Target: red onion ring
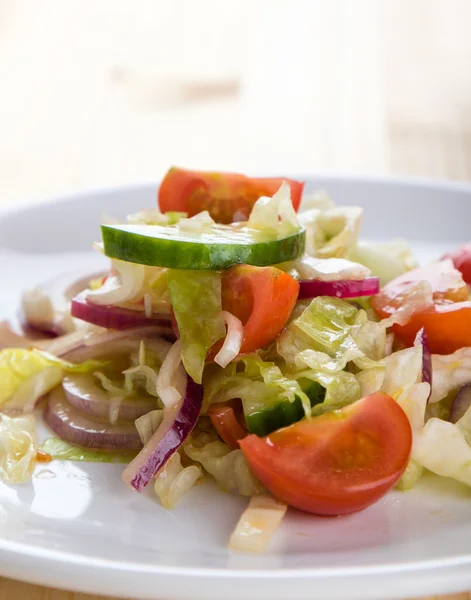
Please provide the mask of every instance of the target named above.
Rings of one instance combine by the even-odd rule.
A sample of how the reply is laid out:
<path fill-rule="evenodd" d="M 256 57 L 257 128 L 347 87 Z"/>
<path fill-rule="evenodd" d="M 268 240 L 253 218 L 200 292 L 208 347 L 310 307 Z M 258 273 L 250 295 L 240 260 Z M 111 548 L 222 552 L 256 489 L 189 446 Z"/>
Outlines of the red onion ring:
<path fill-rule="evenodd" d="M 140 449 L 142 445 L 134 423 L 119 424 L 113 425 L 100 423 L 85 417 L 67 403 L 63 389 L 59 386 L 50 393 L 44 417 L 47 424 L 60 438 L 74 445 L 89 448 L 107 450 L 122 449 Z"/>
<path fill-rule="evenodd" d="M 187 384 L 185 396 L 175 407 L 165 410 L 163 422 L 141 451 L 123 471 L 122 476 L 123 481 L 141 493 L 157 472 L 179 448 L 184 442 L 195 426 L 200 414 L 203 397 L 203 387 L 187 376 Z"/>
<path fill-rule="evenodd" d="M 95 358 L 102 358 L 120 353 L 134 351 L 139 348 L 140 341 L 145 341 L 146 347 L 158 355 L 162 362 L 173 344 L 159 336 L 168 334 L 168 329 L 161 326 L 148 326 L 133 329 L 118 331 L 110 331 L 103 333 L 96 334 L 93 338 L 85 338 L 83 334 L 80 341 L 72 347 L 61 353 L 55 352 L 52 344 L 46 349 L 51 353 L 57 355 L 66 360 L 73 362 L 81 362 Z"/>
<path fill-rule="evenodd" d="M 106 421 L 110 419 L 110 398 L 109 394 L 101 389 L 93 376 L 85 374 L 72 374 L 65 377 L 62 384 L 67 400 L 71 406 L 80 412 Z M 124 397 L 121 401 L 116 411 L 118 420 L 134 421 L 141 416 L 149 412 L 158 408 L 157 403 L 157 398 L 134 396 L 136 397 Z"/>
<path fill-rule="evenodd" d="M 455 423 L 460 420 L 471 406 L 471 385 L 468 384 L 462 387 L 456 396 L 451 407 L 450 414 L 450 422 Z"/>
<path fill-rule="evenodd" d="M 68 311 L 72 298 L 89 287 L 90 280 L 103 277 L 106 273 L 100 272 L 91 273 L 81 270 L 55 277 L 38 286 L 50 299 L 55 312 Z M 41 335 L 54 338 L 64 335 L 68 333 L 61 325 L 60 319 L 53 321 L 41 323 L 34 323 L 30 322 L 23 310 L 19 310 L 19 319 L 22 328 L 26 334 L 33 336 Z"/>
<path fill-rule="evenodd" d="M 342 280 L 334 281 L 312 280 L 304 280 L 300 281 L 300 289 L 298 299 L 311 298 L 322 296 L 331 296 L 341 298 L 352 298 L 364 296 L 371 296 L 377 294 L 380 289 L 380 283 L 379 278 L 374 277 L 370 277 L 363 280 Z"/>
<path fill-rule="evenodd" d="M 145 312 L 135 311 L 117 306 L 99 305 L 87 301 L 85 292 L 84 291 L 71 300 L 71 316 L 95 325 L 108 329 L 120 330 L 147 325 L 157 325 L 168 326 L 171 330 L 170 319 L 170 315 L 157 314 L 150 317 L 146 316 Z"/>

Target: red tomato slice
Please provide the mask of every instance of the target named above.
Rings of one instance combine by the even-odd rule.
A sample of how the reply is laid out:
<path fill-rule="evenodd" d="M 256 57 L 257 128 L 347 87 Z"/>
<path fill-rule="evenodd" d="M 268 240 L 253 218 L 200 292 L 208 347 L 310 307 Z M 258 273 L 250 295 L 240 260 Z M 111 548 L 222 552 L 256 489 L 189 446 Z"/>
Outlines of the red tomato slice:
<path fill-rule="evenodd" d="M 242 408 L 240 401 L 232 401 L 225 403 L 217 403 L 210 406 L 208 410 L 208 414 L 214 427 L 221 438 L 231 449 L 239 449 L 239 440 L 244 438 L 248 433 L 244 423 L 244 418 Z"/>
<path fill-rule="evenodd" d="M 416 334 L 421 328 L 425 327 L 430 348 L 433 353 L 450 353 L 461 347 L 471 345 L 471 325 L 469 317 L 468 287 L 462 278 L 461 273 L 447 262 L 439 262 L 407 272 L 389 283 L 371 300 L 372 307 L 381 318 L 387 318 L 402 306 L 408 295 L 419 281 L 428 281 L 431 285 L 435 307 L 414 314 L 405 326 L 394 325 L 393 329 L 397 336 L 408 345 L 412 345 Z"/>
<path fill-rule="evenodd" d="M 412 442 L 412 431 L 407 417 L 399 405 L 388 395 L 378 392 L 342 409 L 309 420 L 305 420 L 277 431 L 264 438 L 250 435 L 240 441 L 240 446 L 254 474 L 274 496 L 294 507 L 307 512 L 322 515 L 336 515 L 347 514 L 361 510 L 377 501 L 392 488 L 404 471 L 408 463 Z"/>
<path fill-rule="evenodd" d="M 166 174 L 160 186 L 158 194 L 158 203 L 162 212 L 172 211 L 185 212 L 192 216 L 204 210 L 208 211 L 217 223 L 226 223 L 247 220 L 254 204 L 260 196 L 273 196 L 284 181 L 289 182 L 291 189 L 291 197 L 295 210 L 299 209 L 304 183 L 282 177 L 276 178 L 250 178 L 242 174 L 192 171 L 173 167 Z"/>
<path fill-rule="evenodd" d="M 240 354 L 252 352 L 264 347 L 276 338 L 288 321 L 297 299 L 299 292 L 299 283 L 286 273 L 274 267 L 259 267 L 244 265 L 238 265 L 225 270 L 222 275 L 222 308 L 239 318 L 244 326 L 244 336 Z"/>
<path fill-rule="evenodd" d="M 396 333 L 408 346 L 412 346 L 418 331 L 424 326 L 427 335 L 428 343 L 431 352 L 437 354 L 450 354 L 461 348 L 471 346 L 471 301 L 438 305 L 423 312 L 415 314 L 405 326 L 394 325 L 393 329 Z"/>
<path fill-rule="evenodd" d="M 465 282 L 469 285 L 471 285 L 471 244 L 466 244 L 454 251 L 444 256 L 442 260 L 449 258 L 453 261 L 455 268 L 460 271 L 462 275 Z"/>

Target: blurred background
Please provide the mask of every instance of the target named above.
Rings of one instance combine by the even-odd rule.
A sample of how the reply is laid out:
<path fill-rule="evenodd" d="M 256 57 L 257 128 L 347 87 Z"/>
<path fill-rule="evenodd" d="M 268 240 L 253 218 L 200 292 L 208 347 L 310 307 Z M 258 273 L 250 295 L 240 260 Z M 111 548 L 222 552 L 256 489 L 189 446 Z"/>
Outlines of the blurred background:
<path fill-rule="evenodd" d="M 30 198 L 81 188 L 160 178 L 171 163 L 193 168 L 284 174 L 326 171 L 331 172 L 408 175 L 471 181 L 471 0 L 0 0 L 0 201 L 18 203 Z"/>

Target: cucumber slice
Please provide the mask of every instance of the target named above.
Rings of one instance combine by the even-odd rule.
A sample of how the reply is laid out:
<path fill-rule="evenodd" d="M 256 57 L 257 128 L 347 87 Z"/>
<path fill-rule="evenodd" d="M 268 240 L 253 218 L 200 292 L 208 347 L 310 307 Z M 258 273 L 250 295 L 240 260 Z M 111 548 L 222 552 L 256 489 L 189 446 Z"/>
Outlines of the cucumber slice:
<path fill-rule="evenodd" d="M 247 425 L 249 432 L 253 433 L 261 437 L 265 436 L 274 431 L 292 424 L 301 420 L 304 416 L 304 410 L 300 399 L 297 397 L 293 403 L 288 400 L 283 400 L 273 404 L 252 403 L 247 401 L 243 401 L 243 407 Z M 325 394 L 325 389 L 318 383 L 307 379 L 299 380 L 302 389 L 308 396 L 311 402 L 311 407 L 324 401 Z"/>
<path fill-rule="evenodd" d="M 235 264 L 246 264 L 258 266 L 265 266 L 295 259 L 304 252 L 305 232 L 301 230 L 280 240 L 263 232 L 238 225 L 226 226 L 217 224 L 194 231 L 183 229 L 177 224 L 169 226 L 124 224 L 122 225 L 102 225 L 102 234 L 105 256 L 139 264 L 179 269 L 196 270 L 223 270 Z"/>

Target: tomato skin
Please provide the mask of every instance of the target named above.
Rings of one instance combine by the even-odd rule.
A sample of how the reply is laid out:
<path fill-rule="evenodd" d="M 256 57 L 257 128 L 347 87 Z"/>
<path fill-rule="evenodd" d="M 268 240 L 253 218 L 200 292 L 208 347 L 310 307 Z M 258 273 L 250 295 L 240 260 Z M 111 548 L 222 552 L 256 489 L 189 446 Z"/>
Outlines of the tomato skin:
<path fill-rule="evenodd" d="M 208 410 L 208 414 L 214 427 L 221 438 L 231 449 L 239 449 L 239 440 L 244 438 L 247 434 L 247 429 L 243 423 L 244 417 L 242 407 L 240 401 L 233 401 L 225 403 L 220 403 L 212 404 Z"/>
<path fill-rule="evenodd" d="M 431 352 L 437 354 L 450 354 L 461 348 L 471 346 L 471 301 L 437 305 L 425 311 L 413 315 L 405 326 L 394 325 L 393 330 L 408 346 L 412 346 L 417 332 L 424 326 L 427 335 L 428 343 Z"/>
<path fill-rule="evenodd" d="M 343 409 L 309 420 L 305 420 L 275 432 L 264 438 L 250 435 L 240 441 L 240 446 L 252 471 L 274 496 L 294 507 L 307 512 L 322 515 L 342 515 L 362 510 L 377 501 L 391 489 L 403 473 L 408 463 L 412 444 L 412 431 L 406 415 L 399 405 L 388 395 L 379 392 L 366 397 Z"/>
<path fill-rule="evenodd" d="M 431 285 L 434 302 L 440 304 L 452 302 L 462 302 L 468 300 L 468 289 L 459 272 L 450 265 L 442 262 L 436 262 L 407 272 L 388 283 L 371 301 L 372 306 L 381 318 L 386 318 L 395 312 L 402 305 L 408 294 L 419 281 L 428 281 Z"/>
<path fill-rule="evenodd" d="M 246 265 L 238 265 L 225 270 L 222 275 L 222 308 L 239 318 L 244 326 L 244 336 L 240 354 L 250 353 L 264 347 L 276 338 L 286 324 L 295 305 L 299 292 L 299 283 L 286 273 L 274 267 L 257 267 Z"/>
<path fill-rule="evenodd" d="M 421 281 L 428 281 L 432 289 L 434 306 L 424 311 L 417 312 L 411 316 L 407 324 L 403 326 L 393 324 L 392 328 L 396 335 L 410 347 L 413 343 L 417 332 L 424 326 L 431 352 L 442 354 L 450 353 L 461 347 L 471 345 L 471 326 L 469 309 L 471 305 L 468 301 L 468 287 L 464 281 L 460 272 L 449 262 L 437 262 L 408 272 L 390 282 L 375 296 L 371 300 L 371 304 L 376 313 L 382 318 L 387 318 L 400 308 L 415 285 Z"/>
<path fill-rule="evenodd" d="M 187 212 L 190 217 L 206 209 L 217 223 L 226 223 L 247 220 L 254 204 L 260 196 L 273 196 L 284 181 L 289 182 L 291 189 L 291 196 L 294 208 L 298 210 L 300 204 L 304 183 L 282 177 L 274 178 L 250 178 L 241 174 L 194 171 L 172 167 L 166 174 L 160 186 L 158 194 L 158 203 L 162 212 L 172 211 Z"/>
<path fill-rule="evenodd" d="M 471 285 L 471 244 L 465 244 L 456 250 L 442 257 L 442 260 L 449 258 L 453 261 L 455 268 L 460 271 L 462 275 L 465 282 L 469 285 Z"/>

